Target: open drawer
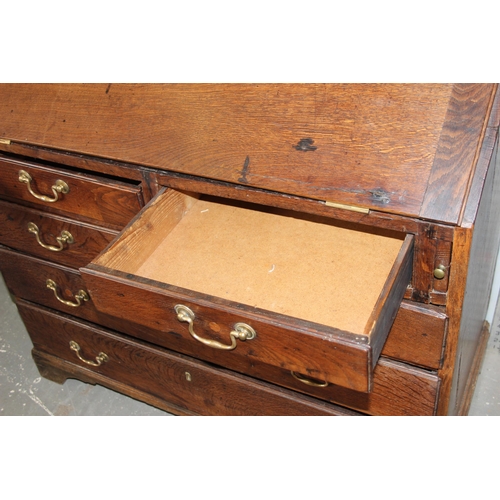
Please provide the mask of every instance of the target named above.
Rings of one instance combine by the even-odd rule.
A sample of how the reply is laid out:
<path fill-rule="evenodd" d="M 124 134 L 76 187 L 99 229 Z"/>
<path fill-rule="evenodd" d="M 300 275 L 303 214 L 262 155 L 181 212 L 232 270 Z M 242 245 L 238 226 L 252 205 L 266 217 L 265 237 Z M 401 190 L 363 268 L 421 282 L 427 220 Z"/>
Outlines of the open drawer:
<path fill-rule="evenodd" d="M 143 325 L 184 340 L 200 358 L 206 350 L 208 359 L 213 360 L 213 351 L 218 350 L 217 362 L 223 364 L 226 356 L 239 357 L 245 367 L 253 359 L 311 378 L 322 380 L 358 391 L 369 392 L 374 368 L 411 277 L 413 237 L 311 216 L 216 198 L 202 197 L 170 189 L 161 191 L 124 230 L 109 247 L 81 271 L 91 298 L 98 310 L 132 323 Z"/>

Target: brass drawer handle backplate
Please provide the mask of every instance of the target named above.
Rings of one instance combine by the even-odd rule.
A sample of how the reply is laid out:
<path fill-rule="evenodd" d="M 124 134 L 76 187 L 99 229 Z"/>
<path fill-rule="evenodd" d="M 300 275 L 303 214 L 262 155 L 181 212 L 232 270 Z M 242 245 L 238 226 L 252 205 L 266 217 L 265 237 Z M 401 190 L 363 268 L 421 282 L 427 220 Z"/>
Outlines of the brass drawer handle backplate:
<path fill-rule="evenodd" d="M 60 193 L 65 194 L 69 193 L 69 187 L 67 183 L 61 180 L 56 180 L 55 184 L 51 188 L 54 195 L 54 198 L 44 195 L 38 194 L 34 192 L 31 186 L 32 177 L 29 173 L 23 170 L 19 170 L 19 181 L 26 184 L 29 192 L 32 196 L 39 200 L 46 202 L 51 203 L 58 201 Z"/>
<path fill-rule="evenodd" d="M 59 246 L 48 245 L 42 242 L 40 238 L 40 231 L 37 225 L 32 222 L 28 222 L 28 231 L 34 235 L 39 245 L 48 250 L 56 252 L 62 251 L 64 248 L 64 244 L 72 244 L 74 241 L 74 239 L 70 232 L 63 230 L 60 235 L 61 236 L 56 237 L 56 241 L 58 242 Z"/>
<path fill-rule="evenodd" d="M 210 347 L 225 350 L 234 350 L 237 344 L 237 340 L 241 340 L 241 341 L 254 339 L 256 336 L 255 330 L 250 326 L 244 323 L 237 323 L 233 326 L 234 330 L 230 332 L 231 344 L 227 345 L 213 340 L 205 339 L 197 335 L 194 331 L 194 323 L 195 315 L 191 309 L 183 305 L 176 305 L 174 309 L 177 315 L 177 319 L 182 322 L 187 322 L 189 326 L 189 333 L 198 341 Z"/>
<path fill-rule="evenodd" d="M 326 387 L 330 384 L 329 383 L 325 381 L 324 382 L 320 381 L 316 381 L 303 376 L 293 371 L 291 371 L 291 375 L 297 380 L 307 385 L 315 387 Z"/>
<path fill-rule="evenodd" d="M 58 295 L 57 284 L 51 279 L 47 279 L 46 284 L 47 288 L 53 290 L 55 296 L 58 301 L 68 306 L 73 307 L 78 307 L 82 305 L 82 301 L 85 302 L 89 300 L 88 294 L 83 290 L 79 290 L 74 296 L 76 302 L 68 301 L 63 299 Z"/>
<path fill-rule="evenodd" d="M 75 341 L 70 341 L 70 349 L 72 349 L 76 354 L 79 359 L 83 362 L 87 364 L 95 367 L 99 366 L 104 362 L 108 362 L 109 358 L 105 353 L 101 352 L 96 357 L 96 361 L 90 361 L 85 359 L 80 355 L 80 351 L 81 349 L 78 343 L 74 342 Z"/>

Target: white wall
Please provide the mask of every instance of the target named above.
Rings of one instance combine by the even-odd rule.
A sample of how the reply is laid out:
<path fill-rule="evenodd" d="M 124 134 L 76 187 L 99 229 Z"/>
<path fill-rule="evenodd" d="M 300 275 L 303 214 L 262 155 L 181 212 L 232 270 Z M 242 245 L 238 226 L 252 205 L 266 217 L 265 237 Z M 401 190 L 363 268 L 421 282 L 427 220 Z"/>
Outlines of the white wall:
<path fill-rule="evenodd" d="M 500 250 L 497 258 L 494 277 L 488 310 L 487 314 L 486 319 L 491 325 L 495 311 L 498 299 L 500 287 Z"/>

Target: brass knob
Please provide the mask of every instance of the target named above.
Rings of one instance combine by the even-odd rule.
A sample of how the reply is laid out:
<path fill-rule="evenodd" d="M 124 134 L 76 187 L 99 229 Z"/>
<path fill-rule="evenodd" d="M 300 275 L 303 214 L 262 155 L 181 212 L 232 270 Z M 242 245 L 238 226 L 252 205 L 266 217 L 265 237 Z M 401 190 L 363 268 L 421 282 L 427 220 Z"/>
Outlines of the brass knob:
<path fill-rule="evenodd" d="M 446 274 L 446 267 L 442 265 L 440 265 L 434 270 L 433 274 L 435 278 L 440 280 L 444 278 Z"/>

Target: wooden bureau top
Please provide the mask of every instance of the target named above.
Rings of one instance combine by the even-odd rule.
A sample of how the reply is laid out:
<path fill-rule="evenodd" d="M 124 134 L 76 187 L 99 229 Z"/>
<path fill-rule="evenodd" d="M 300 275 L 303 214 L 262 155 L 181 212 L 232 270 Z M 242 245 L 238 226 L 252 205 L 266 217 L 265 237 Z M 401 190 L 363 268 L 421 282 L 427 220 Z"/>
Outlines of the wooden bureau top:
<path fill-rule="evenodd" d="M 0 138 L 16 143 L 29 144 L 140 165 L 315 199 L 451 223 L 460 223 L 496 92 L 495 84 L 165 84 L 0 84 Z"/>

